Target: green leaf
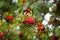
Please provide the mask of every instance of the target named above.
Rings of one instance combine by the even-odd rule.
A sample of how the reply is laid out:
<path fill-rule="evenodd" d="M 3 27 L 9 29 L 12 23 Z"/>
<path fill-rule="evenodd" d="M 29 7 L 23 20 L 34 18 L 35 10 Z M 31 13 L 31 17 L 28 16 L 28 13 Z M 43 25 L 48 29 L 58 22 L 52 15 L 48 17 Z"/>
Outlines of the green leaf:
<path fill-rule="evenodd" d="M 0 8 L 1 8 L 5 5 L 4 1 L 0 1 Z"/>
<path fill-rule="evenodd" d="M 55 32 L 56 36 L 59 36 L 60 34 L 60 28 L 56 28 Z"/>

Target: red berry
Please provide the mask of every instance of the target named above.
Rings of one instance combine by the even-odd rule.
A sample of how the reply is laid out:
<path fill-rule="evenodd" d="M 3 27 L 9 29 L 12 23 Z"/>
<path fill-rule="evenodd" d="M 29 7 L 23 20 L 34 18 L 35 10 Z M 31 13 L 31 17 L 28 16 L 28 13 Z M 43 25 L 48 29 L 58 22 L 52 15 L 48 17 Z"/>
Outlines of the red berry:
<path fill-rule="evenodd" d="M 28 24 L 31 26 L 34 24 L 32 23 Z"/>
<path fill-rule="evenodd" d="M 28 17 L 22 22 L 25 24 L 29 24 L 31 27 L 34 23 L 34 19 L 32 17 Z"/>
<path fill-rule="evenodd" d="M 58 40 L 58 36 L 57 38 L 54 34 L 52 37 L 52 40 Z"/>
<path fill-rule="evenodd" d="M 60 7 L 60 3 L 55 4 L 58 6 L 56 7 Z"/>
<path fill-rule="evenodd" d="M 40 31 L 44 31 L 46 29 L 43 27 L 38 27 L 39 32 Z"/>
<path fill-rule="evenodd" d="M 3 38 L 4 36 L 4 34 L 2 33 L 0 33 L 0 38 Z"/>
<path fill-rule="evenodd" d="M 23 24 L 26 24 L 28 22 L 25 20 L 24 19 Z"/>
<path fill-rule="evenodd" d="M 33 24 L 34 23 L 34 19 L 32 17 L 28 17 L 27 19 L 29 24 Z"/>
<path fill-rule="evenodd" d="M 22 0 L 23 3 L 27 2 L 25 1 L 27 0 Z"/>
<path fill-rule="evenodd" d="M 38 22 L 37 24 L 37 28 L 38 27 L 44 26 L 42 24 Z"/>
<path fill-rule="evenodd" d="M 23 37 L 23 34 L 21 33 L 17 35 L 21 38 Z"/>
<path fill-rule="evenodd" d="M 32 10 L 28 9 L 24 11 L 27 13 L 31 13 L 29 12 Z"/>
<path fill-rule="evenodd" d="M 7 21 L 13 20 L 13 16 L 7 16 L 6 18 L 6 22 Z"/>
<path fill-rule="evenodd" d="M 42 24 L 38 22 L 37 25 L 39 31 L 44 31 L 45 30 L 45 26 L 44 28 Z"/>

